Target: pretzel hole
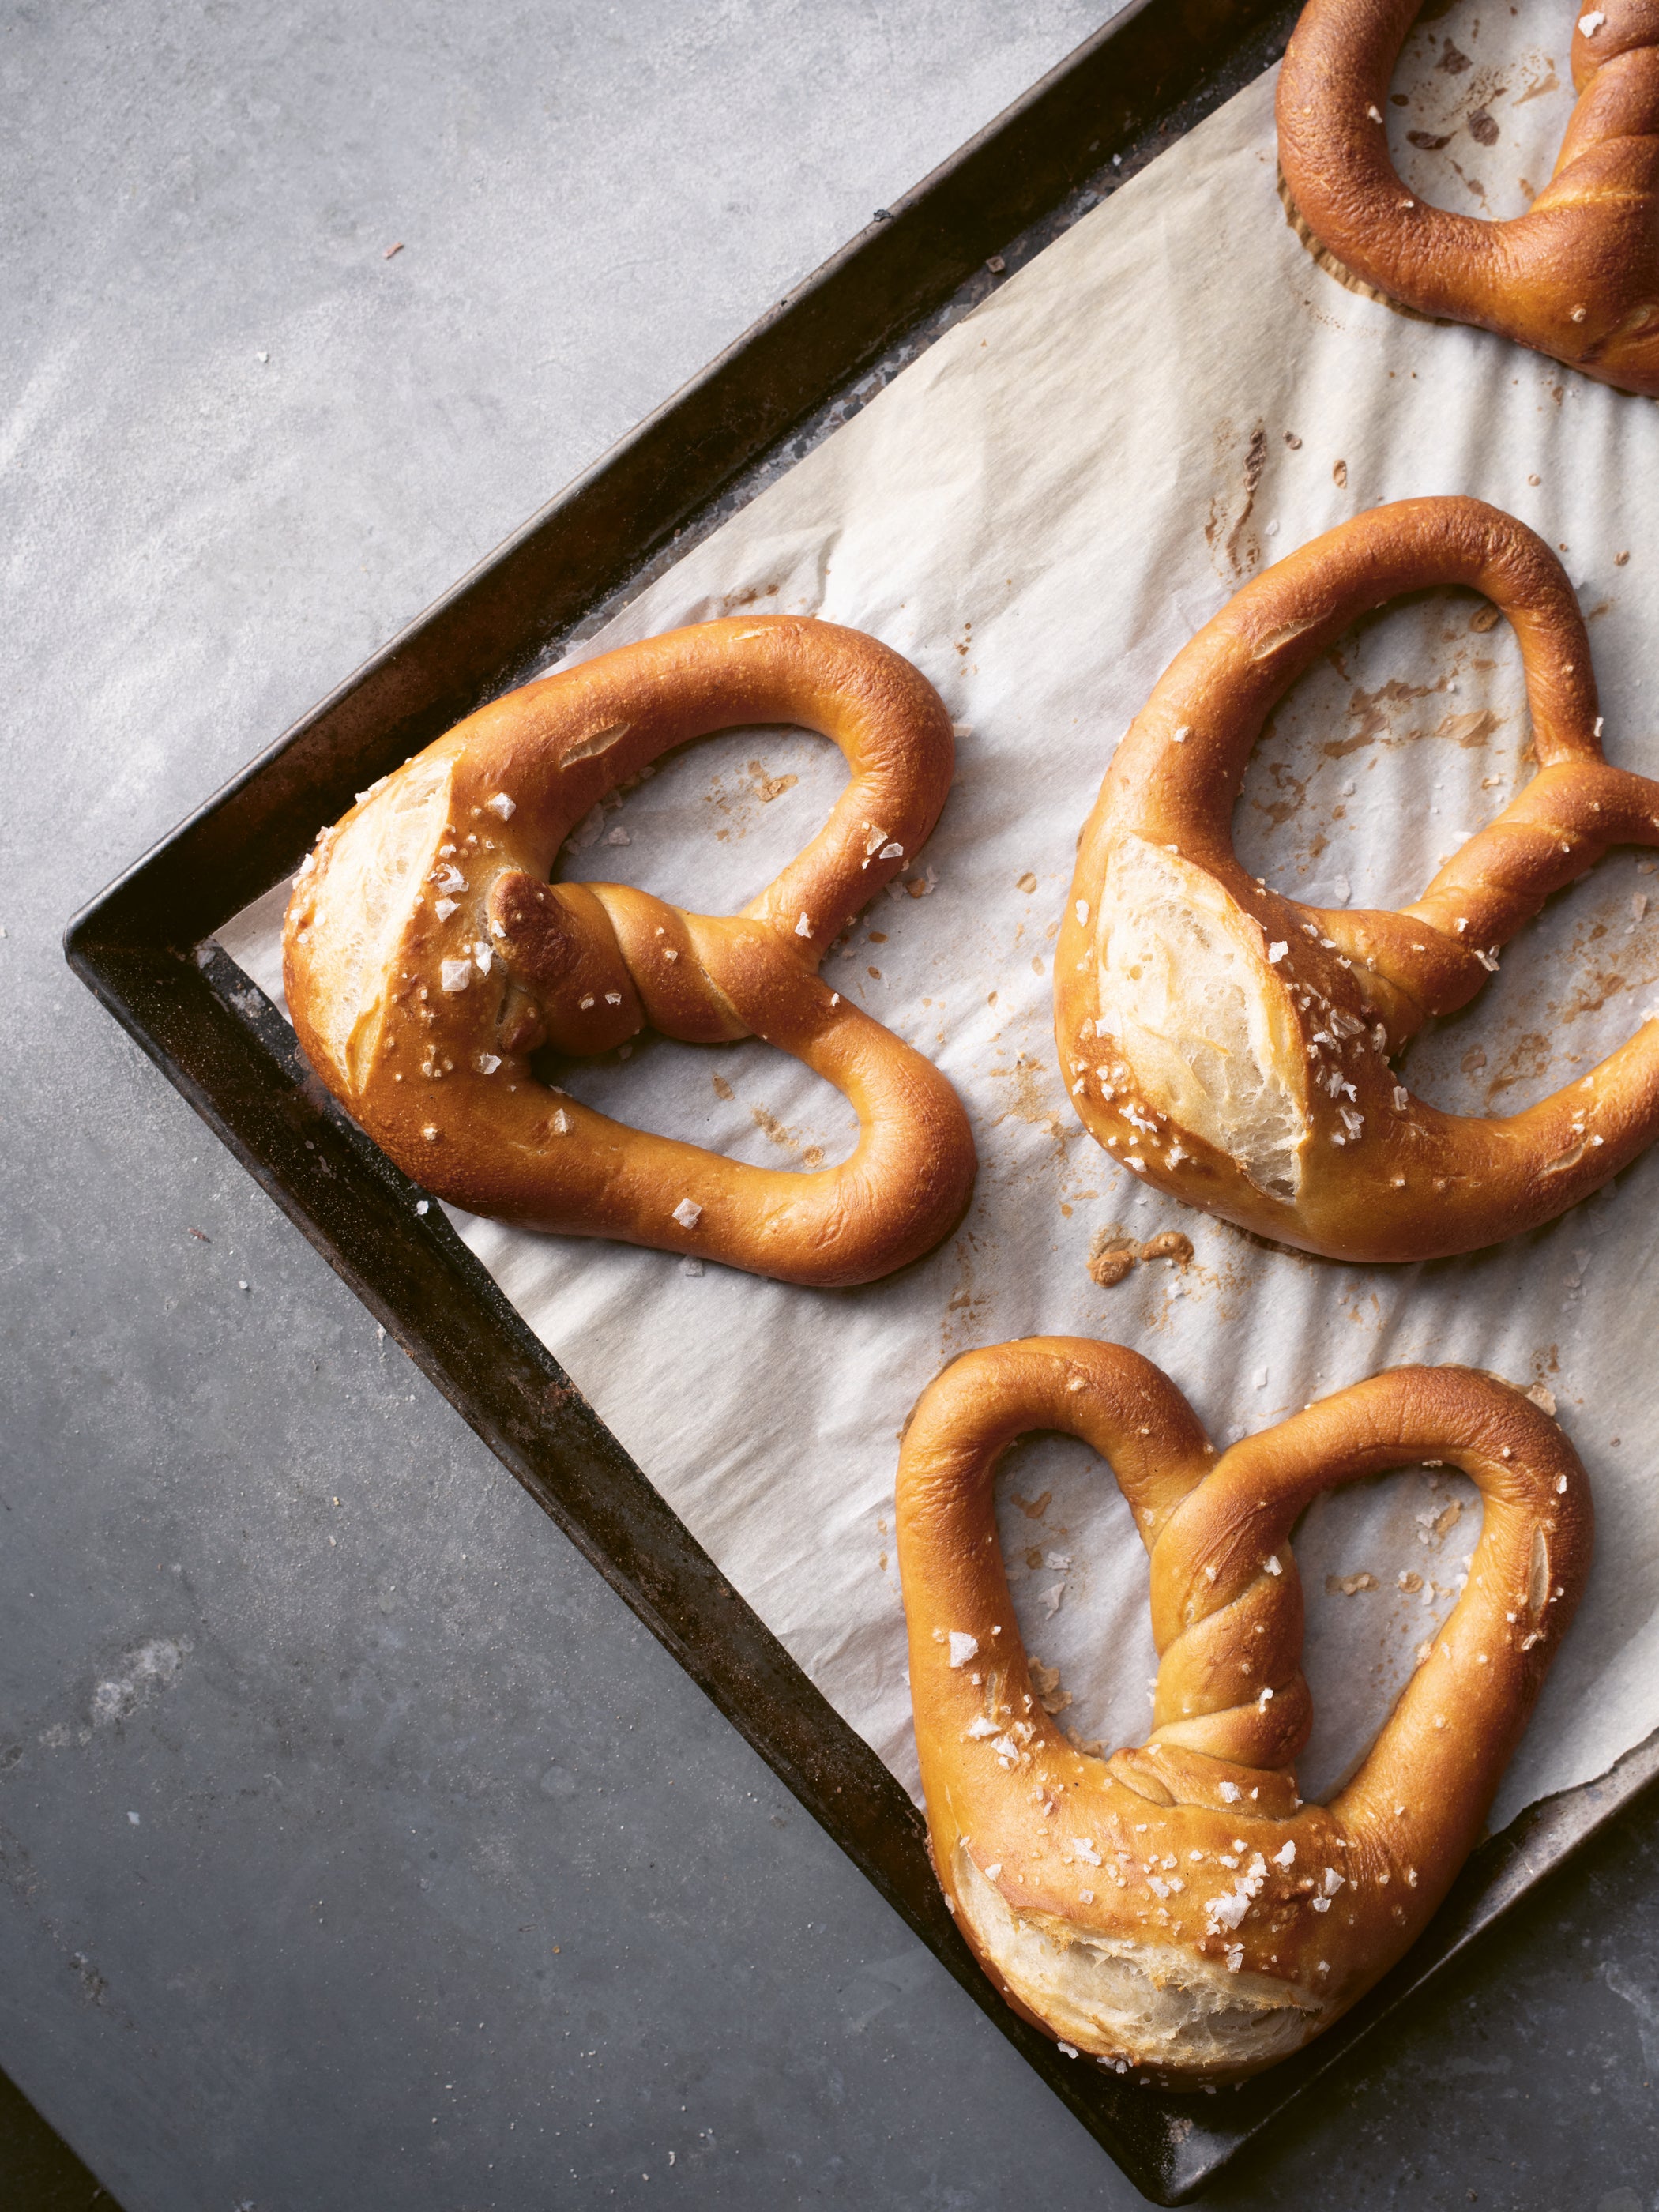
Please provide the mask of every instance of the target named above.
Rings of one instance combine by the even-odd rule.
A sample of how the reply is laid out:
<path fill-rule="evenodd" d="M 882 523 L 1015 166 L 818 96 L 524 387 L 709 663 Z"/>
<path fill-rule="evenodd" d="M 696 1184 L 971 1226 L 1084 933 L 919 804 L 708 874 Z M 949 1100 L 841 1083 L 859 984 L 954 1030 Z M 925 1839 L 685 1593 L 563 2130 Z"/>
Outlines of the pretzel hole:
<path fill-rule="evenodd" d="M 1429 1023 L 1407 1045 L 1401 1066 L 1402 1079 L 1415 1094 L 1447 1112 L 1498 1116 L 1511 1115 L 1588 1073 L 1631 1036 L 1659 999 L 1659 870 L 1651 852 L 1622 848 L 1610 853 L 1585 876 L 1553 895 L 1501 953 L 1499 966 L 1469 1006 Z"/>
<path fill-rule="evenodd" d="M 1350 627 L 1291 686 L 1268 717 L 1251 757 L 1233 818 L 1235 852 L 1244 868 L 1289 897 L 1315 907 L 1399 908 L 1419 897 L 1446 858 L 1498 814 L 1530 775 L 1530 726 L 1519 646 L 1507 623 L 1476 628 L 1494 610 L 1476 592 L 1439 586 L 1396 599 Z"/>
<path fill-rule="evenodd" d="M 1454 0 L 1454 5 L 1424 9 L 1404 42 L 1383 111 L 1394 166 L 1409 191 L 1421 202 L 1487 221 L 1507 221 L 1523 215 L 1549 178 L 1575 100 L 1569 66 L 1571 19 L 1550 23 L 1547 46 L 1538 45 L 1539 17 L 1483 8 L 1474 0 Z"/>
<path fill-rule="evenodd" d="M 1022 1437 L 1005 1454 L 997 1471 L 995 1494 L 999 1535 L 1019 1633 L 1033 1664 L 1034 1686 L 1042 1688 L 1036 1662 L 1058 1673 L 1050 1696 L 1054 1722 L 1085 1744 L 1098 1741 L 1105 1752 L 1145 1741 L 1152 1728 L 1152 1682 L 1158 1670 L 1149 1613 L 1147 1558 L 1130 1510 L 1107 1462 L 1079 1439 L 1048 1431 Z"/>
<path fill-rule="evenodd" d="M 631 788 L 610 793 L 567 839 L 554 870 L 554 880 L 623 882 L 692 912 L 719 915 L 737 912 L 760 893 L 817 835 L 850 778 L 847 761 L 832 741 L 802 727 L 741 726 L 701 738 L 666 752 Z"/>
<path fill-rule="evenodd" d="M 1418 1647 L 1432 1640 L 1455 1605 L 1483 1522 L 1480 1494 L 1468 1477 L 1449 1468 L 1396 1470 L 1320 1494 L 1302 1516 L 1291 1538 L 1304 1595 L 1305 1626 L 1303 1664 L 1311 1692 L 1314 1718 L 1309 1742 L 1297 1761 L 1298 1786 L 1304 1797 L 1323 1802 L 1344 1784 L 1368 1752 L 1416 1668 Z"/>
<path fill-rule="evenodd" d="M 625 1062 L 615 1053 L 596 1060 L 569 1060 L 546 1049 L 532 1057 L 532 1073 L 596 1111 L 636 1129 L 696 1145 L 703 1149 L 755 1167 L 807 1173 L 837 1165 L 856 1149 L 860 1125 L 850 1104 L 836 1088 L 802 1063 L 755 1038 L 713 1046 L 682 1043 L 647 1029 L 633 1040 Z"/>

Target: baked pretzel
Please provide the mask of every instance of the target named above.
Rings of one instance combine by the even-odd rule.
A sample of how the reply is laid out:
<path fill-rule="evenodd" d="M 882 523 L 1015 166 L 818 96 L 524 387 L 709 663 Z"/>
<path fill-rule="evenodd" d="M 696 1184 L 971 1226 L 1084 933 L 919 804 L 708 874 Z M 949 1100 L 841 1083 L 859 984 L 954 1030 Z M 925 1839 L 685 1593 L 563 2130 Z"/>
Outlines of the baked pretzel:
<path fill-rule="evenodd" d="M 1216 1456 L 1182 1395 L 1136 1352 L 1079 1338 L 1037 1338 L 965 1354 L 931 1384 L 916 1406 L 899 1458 L 896 1519 L 915 1724 L 933 1863 L 960 1929 L 1010 2004 L 1068 2048 L 1187 2086 L 1250 2074 L 1303 2046 L 1358 1999 L 1416 1940 L 1473 1846 L 1582 1589 L 1592 1549 L 1592 1504 L 1585 1472 L 1563 1433 L 1516 1389 L 1465 1368 L 1402 1368 L 1370 1377 Z M 1325 1806 L 1301 1802 L 1291 1763 L 1309 1735 L 1312 1703 L 1301 1668 L 1304 1604 L 1289 1531 L 1318 1492 L 1427 1456 L 1465 1470 L 1483 1494 L 1484 1521 L 1465 1589 L 1351 1782 Z M 1034 1689 L 998 1543 L 993 1493 L 996 1461 L 1018 1436 L 1038 1429 L 1079 1436 L 1109 1462 L 1150 1555 L 1152 1619 L 1159 1656 L 1152 1734 L 1144 1747 L 1095 1758 L 1066 1738 Z"/>
<path fill-rule="evenodd" d="M 973 1139 L 960 1102 L 935 1067 L 817 977 L 823 951 L 874 893 L 914 859 L 939 814 L 953 772 L 952 726 L 934 690 L 908 663 L 869 636 L 817 621 L 775 617 L 715 621 L 624 647 L 515 691 L 473 714 L 380 784 L 319 841 L 298 877 L 283 934 L 287 1000 L 303 1050 L 331 1091 L 399 1166 L 428 1189 L 468 1210 L 560 1233 L 602 1237 L 710 1259 L 793 1283 L 842 1286 L 886 1275 L 933 1247 L 962 1214 L 975 1171 Z M 689 913 L 624 884 L 549 883 L 561 843 L 603 796 L 672 747 L 734 724 L 780 722 L 821 730 L 847 755 L 853 777 L 817 836 L 740 915 L 718 919 Z M 546 1043 L 568 1056 L 603 1054 L 649 1024 L 667 1036 L 704 1043 L 759 1036 L 835 1084 L 857 1110 L 861 1138 L 851 1158 L 814 1174 L 763 1170 L 617 1123 L 534 1079 L 528 1056 Z"/>
<path fill-rule="evenodd" d="M 1088 1130 L 1139 1175 L 1186 1202 L 1273 1238 L 1339 1259 L 1407 1261 L 1473 1250 L 1553 1218 L 1607 1182 L 1659 1133 L 1659 1026 L 1650 1021 L 1590 1074 L 1507 1119 L 1447 1115 L 1410 1095 L 1389 1063 L 1426 1018 L 1465 1006 L 1497 966 L 1497 951 L 1546 901 L 1618 843 L 1659 845 L 1659 784 L 1605 763 L 1586 629 L 1565 574 L 1541 540 L 1513 518 L 1467 497 L 1411 501 L 1370 510 L 1314 541 L 1248 584 L 1175 659 L 1116 750 L 1083 838 L 1055 960 L 1057 1036 L 1066 1086 Z M 1246 764 L 1267 714 L 1295 678 L 1357 618 L 1403 592 L 1454 583 L 1481 591 L 1509 617 L 1522 647 L 1539 772 L 1510 805 L 1438 872 L 1420 900 L 1398 912 L 1305 907 L 1249 877 L 1233 854 L 1230 821 Z"/>
<path fill-rule="evenodd" d="M 1629 392 L 1659 395 L 1659 0 L 1603 0 L 1577 15 L 1571 64 L 1578 97 L 1551 180 L 1523 217 L 1496 224 L 1423 204 L 1404 186 L 1391 161 L 1384 122 L 1391 73 L 1419 0 L 1308 0 L 1283 62 L 1276 97 L 1280 169 L 1294 205 L 1317 240 L 1357 276 L 1418 312 L 1486 327 Z"/>

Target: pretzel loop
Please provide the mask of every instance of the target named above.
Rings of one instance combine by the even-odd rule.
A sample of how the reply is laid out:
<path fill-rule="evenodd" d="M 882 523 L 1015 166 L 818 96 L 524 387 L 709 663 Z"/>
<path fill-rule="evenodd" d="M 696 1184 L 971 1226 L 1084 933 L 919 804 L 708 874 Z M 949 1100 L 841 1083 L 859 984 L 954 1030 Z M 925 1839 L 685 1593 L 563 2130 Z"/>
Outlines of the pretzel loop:
<path fill-rule="evenodd" d="M 1353 2002 L 1415 1940 L 1474 1844 L 1588 1572 L 1593 1518 L 1588 1482 L 1570 1443 L 1518 1389 L 1465 1369 L 1401 1369 L 1370 1377 L 1217 1457 L 1175 1386 L 1135 1353 L 1079 1339 L 1035 1339 L 965 1355 L 925 1391 L 905 1435 L 898 1474 L 896 1534 L 908 1627 L 913 1702 L 934 1864 L 965 1936 L 1016 2009 L 1082 2050 L 1188 2080 L 1249 2072 L 1300 2046 Z M 1311 1698 L 1301 1670 L 1303 1607 L 1289 1530 L 1318 1492 L 1427 1457 L 1462 1468 L 1481 1490 L 1484 1521 L 1464 1592 L 1352 1780 L 1323 1808 L 1299 1799 L 1292 1762 L 1311 1725 Z M 1149 1552 L 1152 1623 L 1160 1657 L 1152 1735 L 1146 1745 L 1097 1759 L 1067 1739 L 1035 1692 L 996 1539 L 992 1480 L 1002 1450 L 1032 1427 L 1080 1436 L 1109 1461 Z"/>
<path fill-rule="evenodd" d="M 1085 1125 L 1132 1168 L 1183 1199 L 1277 1239 L 1346 1259 L 1401 1260 L 1467 1250 L 1553 1218 L 1608 1179 L 1659 1133 L 1659 1028 L 1650 1023 L 1589 1077 L 1508 1119 L 1444 1115 L 1410 1095 L 1388 1063 L 1426 1018 L 1468 1004 L 1496 966 L 1498 951 L 1549 897 L 1621 842 L 1659 846 L 1659 784 L 1604 763 L 1588 638 L 1571 586 L 1553 553 L 1521 523 L 1473 499 L 1420 499 L 1370 510 L 1288 556 L 1243 589 L 1173 661 L 1115 754 L 1080 846 L 1073 897 L 1056 947 L 1056 1023 L 1068 1088 Z M 1421 898 L 1401 910 L 1316 908 L 1283 896 L 1248 876 L 1231 848 L 1231 811 L 1249 755 L 1270 708 L 1358 616 L 1429 584 L 1472 586 L 1510 617 L 1522 650 L 1540 773 L 1437 872 Z"/>
<path fill-rule="evenodd" d="M 929 1250 L 960 1217 L 975 1172 L 972 1138 L 958 1100 L 932 1065 L 817 978 L 823 950 L 926 841 L 950 783 L 954 744 L 942 704 L 916 670 L 872 639 L 816 621 L 754 617 L 699 626 L 611 653 L 516 692 L 474 715 L 374 789 L 319 845 L 298 881 L 285 932 L 285 979 L 297 1031 L 312 1063 L 377 1141 L 425 1186 L 472 1210 L 572 1234 L 599 1235 L 711 1257 L 787 1280 L 825 1285 L 867 1281 Z M 733 724 L 780 720 L 823 730 L 846 754 L 854 774 L 822 831 L 738 916 L 698 916 L 626 885 L 551 884 L 547 878 L 563 839 L 605 794 L 676 744 Z M 841 1166 L 805 1175 L 757 1169 L 617 1123 L 539 1084 L 528 1057 L 544 1046 L 587 1057 L 623 1045 L 646 1026 L 695 1043 L 761 1036 L 838 1085 L 860 1115 L 860 1146 Z"/>
<path fill-rule="evenodd" d="M 1284 59 L 1276 97 L 1281 171 L 1295 208 L 1320 241 L 1355 276 L 1413 309 L 1486 327 L 1632 393 L 1659 394 L 1659 0 L 1609 0 L 1579 13 L 1572 44 L 1572 78 L 1580 93 L 1551 180 L 1526 216 L 1504 223 L 1486 222 L 1424 204 L 1406 189 L 1393 166 L 1383 125 L 1390 77 L 1407 31 L 1418 13 L 1417 0 L 1309 0 Z"/>

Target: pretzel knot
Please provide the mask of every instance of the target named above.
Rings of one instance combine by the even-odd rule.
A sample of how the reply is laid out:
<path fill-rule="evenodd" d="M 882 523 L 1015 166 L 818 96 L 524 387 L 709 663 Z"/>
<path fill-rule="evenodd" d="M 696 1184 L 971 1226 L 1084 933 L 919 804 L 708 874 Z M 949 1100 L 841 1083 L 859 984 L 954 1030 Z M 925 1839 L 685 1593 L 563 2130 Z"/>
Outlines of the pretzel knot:
<path fill-rule="evenodd" d="M 1391 73 L 1419 0 L 1309 0 L 1285 58 L 1276 94 L 1280 165 L 1289 195 L 1316 239 L 1357 276 L 1418 312 L 1484 326 L 1632 393 L 1659 394 L 1659 0 L 1603 0 L 1577 13 L 1571 70 L 1579 95 L 1550 182 L 1522 218 L 1496 224 L 1455 215 L 1417 201 L 1394 170 L 1384 125 Z"/>
<path fill-rule="evenodd" d="M 1300 2048 L 1358 2000 L 1415 1941 L 1473 1846 L 1583 1584 L 1593 1540 L 1589 1484 L 1567 1439 L 1517 1389 L 1464 1368 L 1401 1368 L 1370 1377 L 1217 1456 L 1182 1396 L 1160 1371 L 1132 1351 L 1077 1338 L 1036 1338 L 964 1355 L 922 1394 L 904 1438 L 897 1479 L 896 1535 L 908 1630 L 912 1695 L 933 1863 L 961 1930 L 1009 2002 L 1048 2033 L 1122 2069 L 1149 2067 L 1177 2083 L 1247 2075 Z M 1482 1492 L 1482 1528 L 1464 1591 L 1352 1779 L 1324 1807 L 1300 1800 L 1291 1763 L 1307 1739 L 1313 1708 L 1301 1668 L 1304 1605 L 1289 1532 L 1318 1492 L 1425 1458 L 1463 1469 Z M 1036 1429 L 1081 1437 L 1109 1462 L 1150 1556 L 1152 1617 L 1160 1660 L 1151 1738 L 1102 1760 L 1068 1740 L 1032 1683 L 997 1539 L 993 1493 L 996 1462 L 1018 1436 Z"/>
<path fill-rule="evenodd" d="M 973 1139 L 960 1102 L 934 1066 L 817 977 L 822 953 L 871 896 L 914 860 L 937 818 L 953 772 L 953 732 L 939 698 L 914 667 L 872 638 L 814 620 L 763 617 L 711 623 L 628 647 L 514 692 L 473 715 L 373 789 L 319 844 L 297 878 L 283 939 L 287 997 L 302 1047 L 325 1082 L 392 1158 L 427 1188 L 470 1210 L 564 1233 L 599 1236 L 714 1259 L 790 1282 L 835 1286 L 877 1279 L 931 1249 L 960 1218 L 975 1172 Z M 828 734 L 847 756 L 853 775 L 823 831 L 739 916 L 690 914 L 626 885 L 548 881 L 563 839 L 605 794 L 675 745 L 744 722 L 799 724 Z M 624 1043 L 648 1023 L 666 1036 L 704 1043 L 759 1036 L 837 1085 L 859 1114 L 860 1141 L 844 1164 L 807 1175 L 758 1169 L 615 1122 L 537 1080 L 529 1056 L 546 1044 L 568 1055 L 594 1055 Z"/>
<path fill-rule="evenodd" d="M 1084 836 L 1055 963 L 1057 1036 L 1073 1103 L 1088 1130 L 1134 1171 L 1185 1201 L 1280 1241 L 1349 1261 L 1412 1261 L 1470 1250 L 1552 1219 L 1607 1181 L 1659 1134 L 1659 1025 L 1651 1021 L 1588 1076 L 1507 1119 L 1446 1115 L 1411 1095 L 1389 1063 L 1425 1020 L 1468 1004 L 1498 964 L 1497 951 L 1553 891 L 1584 874 L 1613 843 L 1659 844 L 1659 784 L 1604 763 L 1585 625 L 1561 566 L 1532 531 L 1480 501 L 1448 497 L 1373 508 L 1289 556 L 1242 590 L 1174 660 L 1115 752 Z M 1247 876 L 1231 849 L 1231 807 L 1264 718 L 1294 679 L 1358 617 L 1408 589 L 1472 585 L 1510 617 L 1522 648 L 1539 772 L 1511 804 L 1439 871 L 1419 901 L 1399 912 L 1304 907 Z"/>

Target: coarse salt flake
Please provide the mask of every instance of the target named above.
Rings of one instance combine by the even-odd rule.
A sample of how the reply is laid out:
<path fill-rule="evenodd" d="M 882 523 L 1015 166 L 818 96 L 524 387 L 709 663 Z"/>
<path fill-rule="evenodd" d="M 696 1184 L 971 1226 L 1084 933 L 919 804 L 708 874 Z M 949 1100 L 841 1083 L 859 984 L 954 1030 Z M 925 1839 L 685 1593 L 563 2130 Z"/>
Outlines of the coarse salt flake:
<path fill-rule="evenodd" d="M 695 1227 L 703 1209 L 700 1204 L 687 1197 L 681 1200 L 672 1211 L 672 1218 L 688 1230 Z"/>
<path fill-rule="evenodd" d="M 1605 12 L 1598 9 L 1589 11 L 1579 19 L 1577 27 L 1581 33 L 1587 38 L 1593 38 L 1607 20 Z"/>
<path fill-rule="evenodd" d="M 454 994 L 465 990 L 471 980 L 472 970 L 471 962 L 465 957 L 457 959 L 444 959 L 441 964 L 441 983 L 445 994 Z"/>
<path fill-rule="evenodd" d="M 485 801 L 486 807 L 503 822 L 509 820 L 516 811 L 516 803 L 504 792 L 498 791 Z"/>
<path fill-rule="evenodd" d="M 1289 949 L 1287 940 L 1276 940 L 1269 944 L 1267 957 L 1270 964 L 1276 963 L 1285 957 Z"/>
<path fill-rule="evenodd" d="M 458 910 L 457 902 L 448 897 L 442 897 L 434 902 L 434 911 L 438 918 L 441 921 L 447 920 Z"/>
<path fill-rule="evenodd" d="M 1089 917 L 1090 909 L 1088 901 L 1079 899 L 1075 903 L 1074 910 L 1077 921 L 1081 926 L 1086 926 Z"/>
<path fill-rule="evenodd" d="M 804 938 L 811 937 L 811 925 L 808 916 L 804 911 L 800 915 L 795 927 L 794 933 L 798 936 Z"/>
<path fill-rule="evenodd" d="M 977 1654 L 979 1648 L 977 1638 L 966 1632 L 952 1631 L 948 1635 L 949 1656 L 948 1664 L 952 1669 L 959 1669 L 968 1664 Z"/>

